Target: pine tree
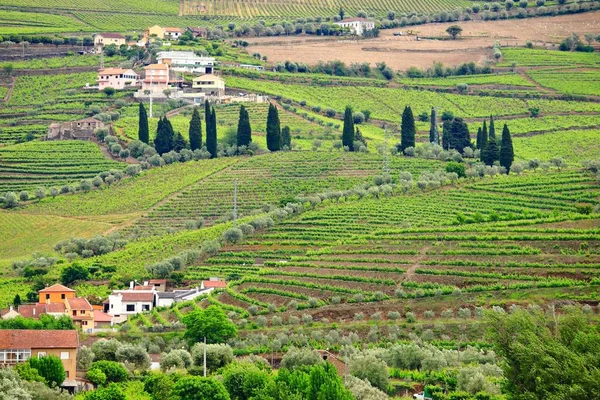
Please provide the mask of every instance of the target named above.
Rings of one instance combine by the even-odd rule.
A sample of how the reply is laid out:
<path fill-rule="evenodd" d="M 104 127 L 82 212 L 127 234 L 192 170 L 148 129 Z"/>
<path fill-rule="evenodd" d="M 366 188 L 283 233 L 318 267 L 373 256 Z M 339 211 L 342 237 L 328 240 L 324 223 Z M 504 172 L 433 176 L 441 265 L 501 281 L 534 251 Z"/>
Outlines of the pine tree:
<path fill-rule="evenodd" d="M 139 112 L 138 135 L 138 139 L 144 143 L 149 144 L 149 136 L 148 117 L 144 105 L 140 101 L 139 108 Z"/>
<path fill-rule="evenodd" d="M 290 129 L 288 126 L 284 126 L 282 130 L 281 137 L 281 146 L 282 148 L 286 147 L 289 150 L 291 150 L 291 134 Z"/>
<path fill-rule="evenodd" d="M 345 110 L 344 119 L 343 131 L 342 136 L 342 143 L 344 147 L 348 147 L 350 151 L 354 151 L 354 145 L 353 147 L 355 136 L 353 113 L 351 106 L 347 106 Z"/>
<path fill-rule="evenodd" d="M 404 110 L 402 115 L 401 126 L 401 137 L 400 152 L 409 147 L 415 147 L 415 139 L 416 131 L 414 117 L 410 106 L 406 106 Z"/>
<path fill-rule="evenodd" d="M 251 134 L 251 129 L 248 112 L 247 111 L 243 104 L 240 108 L 239 118 L 237 132 L 237 147 L 243 146 L 247 146 L 251 143 L 252 139 Z"/>
<path fill-rule="evenodd" d="M 270 104 L 269 107 L 267 119 L 266 135 L 267 147 L 270 151 L 277 151 L 281 149 L 281 131 L 279 117 L 277 108 L 272 104 Z"/>
<path fill-rule="evenodd" d="M 430 124 L 429 139 L 430 143 L 438 144 L 439 146 L 440 142 L 439 133 L 439 129 L 437 123 L 437 111 L 435 107 L 432 107 L 430 119 Z"/>
<path fill-rule="evenodd" d="M 504 124 L 502 134 L 502 138 L 500 152 L 499 157 L 500 165 L 506 168 L 508 174 L 510 171 L 510 169 L 514 160 L 514 151 L 513 147 L 512 140 L 509 130 L 506 124 Z"/>
<path fill-rule="evenodd" d="M 173 149 L 174 138 L 174 134 L 172 126 L 170 122 L 166 117 L 159 119 L 156 136 L 154 142 L 154 146 L 158 154 L 161 155 L 170 151 Z"/>
<path fill-rule="evenodd" d="M 215 109 L 210 107 L 208 100 L 205 103 L 205 113 L 206 135 L 206 145 L 207 151 L 211 154 L 211 158 L 217 158 L 217 141 L 216 120 Z"/>
<path fill-rule="evenodd" d="M 451 121 L 447 120 L 443 122 L 442 129 L 443 132 L 442 137 L 442 146 L 444 150 L 449 150 L 450 140 L 450 135 Z"/>
<path fill-rule="evenodd" d="M 449 144 L 448 149 L 455 149 L 459 152 L 463 154 L 464 148 L 471 146 L 471 142 L 470 135 L 467 124 L 462 119 L 457 117 L 450 123 Z"/>
<path fill-rule="evenodd" d="M 177 133 L 174 138 L 173 146 L 173 150 L 177 152 L 178 152 L 187 147 L 187 144 L 183 136 L 180 132 L 177 132 Z"/>
<path fill-rule="evenodd" d="M 202 148 L 202 128 L 200 116 L 197 107 L 194 107 L 192 117 L 190 121 L 189 132 L 189 139 L 190 147 L 191 151 Z"/>
<path fill-rule="evenodd" d="M 479 146 L 480 152 L 480 159 L 483 163 L 484 159 L 484 153 L 487 146 L 488 140 L 488 132 L 486 122 L 484 119 L 482 130 L 480 144 L 480 148 Z"/>

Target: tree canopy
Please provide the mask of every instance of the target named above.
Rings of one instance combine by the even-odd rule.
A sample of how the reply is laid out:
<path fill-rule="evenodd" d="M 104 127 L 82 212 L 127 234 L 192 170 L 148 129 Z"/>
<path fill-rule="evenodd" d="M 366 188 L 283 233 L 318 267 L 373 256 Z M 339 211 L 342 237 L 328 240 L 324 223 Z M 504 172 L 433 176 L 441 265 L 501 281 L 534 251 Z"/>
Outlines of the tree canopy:
<path fill-rule="evenodd" d="M 455 40 L 457 36 L 461 34 L 463 30 L 459 25 L 450 25 L 446 30 L 447 33 Z"/>
<path fill-rule="evenodd" d="M 413 112 L 410 106 L 406 106 L 403 112 L 401 122 L 401 136 L 400 151 L 404 151 L 406 148 L 415 146 L 415 140 L 416 130 Z"/>
<path fill-rule="evenodd" d="M 198 309 L 186 315 L 183 320 L 186 326 L 185 336 L 191 343 L 203 341 L 205 336 L 208 343 L 224 343 L 229 339 L 236 336 L 237 332 L 237 328 L 229 319 L 221 308 L 214 306 L 210 306 L 203 310 Z"/>

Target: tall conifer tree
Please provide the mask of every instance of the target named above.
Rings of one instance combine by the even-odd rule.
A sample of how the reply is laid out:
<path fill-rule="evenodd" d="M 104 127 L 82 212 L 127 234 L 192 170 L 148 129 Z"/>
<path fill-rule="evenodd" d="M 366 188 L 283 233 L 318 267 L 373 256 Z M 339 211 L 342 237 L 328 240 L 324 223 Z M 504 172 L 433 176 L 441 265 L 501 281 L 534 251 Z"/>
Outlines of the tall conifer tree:
<path fill-rule="evenodd" d="M 154 146 L 158 154 L 161 155 L 170 151 L 173 150 L 174 138 L 174 134 L 172 126 L 169 120 L 165 117 L 159 119 L 156 136 L 154 142 Z"/>
<path fill-rule="evenodd" d="M 479 149 L 481 148 L 482 134 L 482 128 L 480 127 L 478 127 L 477 135 L 476 140 L 476 148 Z"/>
<path fill-rule="evenodd" d="M 492 165 L 500 159 L 500 149 L 498 143 L 496 139 L 495 132 L 494 121 L 492 116 L 490 116 L 489 137 L 487 137 L 487 142 L 482 152 L 483 157 L 482 161 L 488 165 Z"/>
<path fill-rule="evenodd" d="M 490 122 L 489 129 L 488 140 L 491 140 L 492 138 L 496 139 L 495 131 L 494 122 L 493 116 L 490 116 Z"/>
<path fill-rule="evenodd" d="M 194 107 L 192 117 L 190 121 L 189 132 L 189 139 L 190 147 L 191 151 L 202 148 L 202 128 L 200 116 L 197 107 Z"/>
<path fill-rule="evenodd" d="M 514 151 L 513 147 L 512 140 L 509 130 L 506 124 L 504 124 L 502 134 L 502 138 L 499 159 L 500 165 L 507 169 L 507 175 L 510 171 L 510 169 L 514 160 Z"/>
<path fill-rule="evenodd" d="M 442 127 L 442 146 L 444 150 L 449 150 L 450 140 L 450 133 L 452 121 L 447 120 L 443 122 Z"/>
<path fill-rule="evenodd" d="M 282 130 L 281 137 L 281 148 L 285 147 L 288 149 L 286 150 L 291 150 L 291 134 L 289 126 L 284 126 Z"/>
<path fill-rule="evenodd" d="M 267 119 L 266 134 L 267 148 L 271 151 L 277 151 L 281 149 L 281 133 L 280 122 L 277 108 L 272 104 L 270 104 L 269 107 Z"/>
<path fill-rule="evenodd" d="M 217 158 L 217 140 L 216 121 L 216 117 L 214 109 L 210 107 L 208 100 L 205 103 L 205 113 L 206 135 L 206 143 L 207 151 L 211 154 L 211 158 Z"/>
<path fill-rule="evenodd" d="M 435 107 L 432 107 L 430 119 L 430 124 L 429 139 L 430 143 L 438 144 L 439 145 L 440 144 L 439 129 L 437 123 L 437 111 Z"/>
<path fill-rule="evenodd" d="M 144 143 L 149 144 L 149 133 L 148 118 L 144 104 L 140 101 L 139 108 L 139 112 L 138 135 L 138 139 Z"/>
<path fill-rule="evenodd" d="M 248 112 L 247 112 L 246 108 L 242 105 L 240 109 L 237 132 L 237 147 L 243 146 L 247 146 L 251 143 L 252 139 L 251 134 L 251 129 Z"/>
<path fill-rule="evenodd" d="M 345 110 L 344 117 L 344 122 L 342 136 L 342 143 L 344 147 L 348 147 L 350 151 L 354 151 L 354 142 L 355 134 L 353 114 L 352 108 L 348 105 Z"/>
<path fill-rule="evenodd" d="M 450 125 L 449 144 L 449 149 L 455 149 L 462 154 L 465 148 L 471 146 L 471 142 L 470 135 L 467 124 L 462 119 L 457 117 L 452 121 Z"/>
<path fill-rule="evenodd" d="M 409 147 L 415 147 L 415 139 L 416 131 L 414 117 L 410 106 L 406 106 L 404 110 L 402 115 L 401 126 L 401 137 L 400 152 Z"/>
<path fill-rule="evenodd" d="M 483 163 L 484 159 L 484 153 L 487 146 L 488 140 L 488 132 L 486 122 L 484 119 L 482 130 L 480 144 L 480 148 L 479 146 L 480 152 L 480 159 Z"/>

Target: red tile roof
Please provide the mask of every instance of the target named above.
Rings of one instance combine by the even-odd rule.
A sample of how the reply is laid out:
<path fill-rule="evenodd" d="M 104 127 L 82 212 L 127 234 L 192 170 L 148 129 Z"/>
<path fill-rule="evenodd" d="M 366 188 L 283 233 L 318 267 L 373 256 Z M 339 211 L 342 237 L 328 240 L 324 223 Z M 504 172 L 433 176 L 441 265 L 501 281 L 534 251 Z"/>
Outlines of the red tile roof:
<path fill-rule="evenodd" d="M 148 285 L 146 286 L 136 286 L 135 285 L 134 290 L 138 291 L 143 290 L 152 290 L 153 288 L 153 286 Z"/>
<path fill-rule="evenodd" d="M 165 32 L 178 32 L 183 33 L 184 31 L 184 29 L 173 27 L 167 27 L 163 28 Z"/>
<path fill-rule="evenodd" d="M 74 298 L 70 299 L 67 299 L 69 305 L 72 310 L 90 310 L 94 309 L 92 307 L 86 298 Z"/>
<path fill-rule="evenodd" d="M 203 281 L 203 284 L 204 288 L 225 288 L 226 286 L 226 282 L 224 281 Z"/>
<path fill-rule="evenodd" d="M 112 320 L 112 316 L 104 312 L 95 310 L 93 313 L 95 323 L 96 322 L 111 322 Z"/>
<path fill-rule="evenodd" d="M 167 282 L 167 280 L 165 279 L 152 279 L 148 282 L 151 284 L 166 284 Z"/>
<path fill-rule="evenodd" d="M 142 293 L 124 292 L 126 293 L 122 293 L 122 301 L 129 302 L 152 302 L 154 297 L 154 293 Z"/>
<path fill-rule="evenodd" d="M 45 288 L 39 291 L 39 293 L 54 292 L 74 292 L 76 291 L 60 284 L 55 284 L 53 285 Z M 85 121 L 92 118 L 88 118 L 75 122 L 80 122 Z M 93 120 L 96 121 L 98 120 Z"/>
<path fill-rule="evenodd" d="M 46 304 L 24 304 L 19 306 L 18 311 L 23 317 L 28 318 L 39 318 L 39 315 L 46 313 Z"/>
<path fill-rule="evenodd" d="M 54 348 L 77 348 L 79 344 L 77 331 L 73 330 L 0 330 L 0 349 L 4 350 L 9 349 Z"/>
<path fill-rule="evenodd" d="M 66 310 L 64 303 L 50 303 L 45 305 L 46 311 L 48 313 L 64 313 Z"/>

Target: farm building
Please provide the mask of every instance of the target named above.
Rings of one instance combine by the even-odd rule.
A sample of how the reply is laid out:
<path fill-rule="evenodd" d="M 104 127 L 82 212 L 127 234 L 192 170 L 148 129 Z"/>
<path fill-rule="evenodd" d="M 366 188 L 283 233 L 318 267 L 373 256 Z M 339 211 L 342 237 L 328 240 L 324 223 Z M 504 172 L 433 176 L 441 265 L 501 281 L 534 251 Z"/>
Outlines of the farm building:
<path fill-rule="evenodd" d="M 136 86 L 138 82 L 138 75 L 131 69 L 111 68 L 103 69 L 98 72 L 98 86 L 100 91 L 107 87 L 111 87 L 117 90 L 120 90 Z"/>
<path fill-rule="evenodd" d="M 185 31 L 184 29 L 173 27 L 165 27 L 164 30 L 164 39 L 168 39 L 175 40 L 179 39 L 181 36 Z"/>
<path fill-rule="evenodd" d="M 207 32 L 206 28 L 200 27 L 187 27 L 187 31 L 191 32 L 192 36 L 195 38 L 202 37 L 202 38 L 207 36 Z"/>
<path fill-rule="evenodd" d="M 223 79 L 215 75 L 207 74 L 193 79 L 193 83 L 192 88 L 197 90 L 201 93 L 208 95 L 214 96 L 221 97 L 225 94 L 225 83 Z"/>
<path fill-rule="evenodd" d="M 196 55 L 193 51 L 166 51 L 157 53 L 157 60 L 159 64 L 168 64 L 173 71 L 184 72 L 211 74 L 213 73 L 215 62 L 215 58 L 211 57 L 205 57 Z"/>
<path fill-rule="evenodd" d="M 375 28 L 375 22 L 364 18 L 349 18 L 333 23 L 343 28 L 348 28 L 353 34 L 362 36 L 367 31 L 369 31 Z"/>
<path fill-rule="evenodd" d="M 126 44 L 126 39 L 123 35 L 116 33 L 103 33 L 97 34 L 94 38 L 94 46 L 97 48 L 103 48 L 101 47 L 114 44 L 118 47 Z"/>
<path fill-rule="evenodd" d="M 144 36 L 148 38 L 152 37 L 156 37 L 162 39 L 164 38 L 164 28 L 161 27 L 157 25 L 155 25 L 146 29 Z"/>
<path fill-rule="evenodd" d="M 95 129 L 104 128 L 105 124 L 102 122 L 90 117 L 83 119 L 74 121 L 70 121 L 62 123 L 52 123 L 49 127 L 46 138 L 48 140 L 67 140 L 74 139 L 89 140 L 95 138 Z"/>

